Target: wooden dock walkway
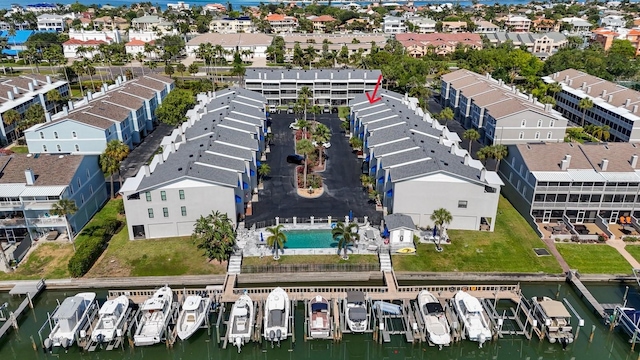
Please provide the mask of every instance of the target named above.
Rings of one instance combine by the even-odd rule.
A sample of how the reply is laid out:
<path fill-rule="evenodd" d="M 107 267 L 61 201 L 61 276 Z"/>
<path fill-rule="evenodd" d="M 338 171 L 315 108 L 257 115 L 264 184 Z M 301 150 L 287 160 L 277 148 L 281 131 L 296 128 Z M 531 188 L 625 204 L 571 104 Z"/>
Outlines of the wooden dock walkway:
<path fill-rule="evenodd" d="M 571 283 L 575 288 L 580 296 L 585 299 L 595 312 L 597 314 L 603 319 L 609 319 L 609 314 L 605 310 L 602 304 L 600 304 L 582 282 L 579 277 L 579 273 L 575 270 L 570 270 L 567 274 L 567 281 Z"/>
<path fill-rule="evenodd" d="M 2 339 L 8 332 L 11 328 L 18 329 L 18 320 L 27 307 L 33 308 L 33 299 L 41 293 L 46 287 L 44 280 L 28 282 L 22 282 L 13 287 L 10 292 L 11 295 L 26 295 L 25 299 L 20 304 L 17 309 L 9 313 L 9 319 L 0 328 L 0 339 Z"/>

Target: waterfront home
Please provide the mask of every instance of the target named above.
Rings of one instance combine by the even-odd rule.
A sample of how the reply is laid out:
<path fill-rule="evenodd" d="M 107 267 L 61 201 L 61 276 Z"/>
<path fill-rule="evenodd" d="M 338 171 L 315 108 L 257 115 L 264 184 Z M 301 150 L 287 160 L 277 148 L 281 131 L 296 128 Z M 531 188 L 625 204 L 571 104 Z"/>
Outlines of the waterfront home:
<path fill-rule="evenodd" d="M 65 19 L 63 16 L 55 14 L 50 14 L 42 14 L 37 17 L 37 30 L 42 31 L 49 31 L 60 32 L 64 31 L 65 27 Z"/>

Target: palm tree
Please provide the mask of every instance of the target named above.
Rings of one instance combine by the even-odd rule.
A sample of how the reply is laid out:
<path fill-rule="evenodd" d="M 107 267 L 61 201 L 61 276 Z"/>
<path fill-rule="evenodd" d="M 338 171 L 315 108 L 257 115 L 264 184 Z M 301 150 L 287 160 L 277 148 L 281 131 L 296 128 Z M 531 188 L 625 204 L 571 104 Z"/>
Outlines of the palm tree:
<path fill-rule="evenodd" d="M 580 100 L 578 106 L 582 111 L 582 119 L 581 126 L 585 127 L 584 126 L 586 111 L 590 109 L 594 106 L 593 101 L 589 98 L 585 97 Z"/>
<path fill-rule="evenodd" d="M 313 93 L 311 89 L 309 87 L 303 86 L 300 90 L 298 96 L 298 102 L 301 107 L 303 107 L 304 111 L 304 120 L 307 120 L 307 108 L 311 100 L 312 102 L 313 100 Z"/>
<path fill-rule="evenodd" d="M 270 166 L 266 163 L 261 163 L 259 167 L 258 168 L 258 175 L 259 175 L 261 180 L 262 180 L 267 176 L 270 174 L 271 170 Z"/>
<path fill-rule="evenodd" d="M 553 83 L 549 83 L 547 86 L 547 90 L 550 95 L 555 98 L 555 95 L 561 91 L 562 91 L 562 87 L 559 83 L 555 82 Z"/>
<path fill-rule="evenodd" d="M 8 110 L 4 113 L 2 115 L 3 122 L 8 126 L 12 125 L 13 124 L 17 124 L 21 119 L 21 115 L 16 110 L 12 109 L 11 109 L 9 110 Z"/>
<path fill-rule="evenodd" d="M 360 240 L 359 229 L 358 225 L 355 223 L 349 223 L 345 225 L 343 222 L 338 222 L 332 230 L 332 235 L 333 239 L 338 241 L 338 251 L 343 250 L 343 260 L 348 260 L 349 259 L 347 250 L 349 245 L 356 241 Z"/>
<path fill-rule="evenodd" d="M 311 141 L 307 139 L 302 139 L 296 143 L 296 152 L 301 155 L 303 155 L 305 160 L 304 164 L 303 173 L 303 189 L 307 189 L 307 181 L 308 159 L 308 155 L 312 153 L 315 149 Z"/>
<path fill-rule="evenodd" d="M 437 250 L 442 252 L 442 248 L 440 247 L 440 243 L 442 236 L 442 232 L 444 224 L 449 224 L 452 220 L 452 216 L 450 212 L 444 208 L 440 208 L 435 210 L 432 214 L 430 218 L 434 223 L 434 225 L 439 229 L 440 235 L 437 245 Z"/>
<path fill-rule="evenodd" d="M 137 52 L 139 53 L 136 53 L 135 58 L 140 64 L 143 76 L 145 75 L 144 70 L 144 61 L 146 56 L 141 52 Z"/>
<path fill-rule="evenodd" d="M 153 70 L 158 66 L 156 62 L 152 61 L 149 61 L 148 64 L 148 66 L 151 71 L 151 73 L 155 72 Z"/>
<path fill-rule="evenodd" d="M 600 141 L 605 140 L 605 141 L 609 140 L 610 136 L 610 131 L 609 133 L 610 128 L 607 124 L 602 126 L 595 126 L 592 128 L 591 135 L 595 137 Z"/>
<path fill-rule="evenodd" d="M 444 108 L 438 115 L 439 120 L 443 120 L 445 125 L 446 125 L 447 122 L 453 120 L 454 116 L 453 110 L 451 108 L 447 107 L 448 108 Z"/>
<path fill-rule="evenodd" d="M 78 77 L 78 82 L 80 87 L 81 93 L 81 94 L 84 98 L 84 91 L 81 78 L 85 71 L 82 61 L 75 60 L 71 66 L 73 70 L 77 75 Z"/>
<path fill-rule="evenodd" d="M 469 148 L 468 150 L 470 156 L 472 152 L 472 143 L 480 138 L 480 135 L 478 131 L 474 129 L 467 129 L 463 134 L 463 138 L 469 140 Z"/>
<path fill-rule="evenodd" d="M 54 110 L 56 114 L 57 112 L 57 108 L 58 102 L 62 100 L 62 96 L 61 95 L 58 91 L 57 89 L 52 89 L 46 93 L 46 99 L 54 104 Z"/>
<path fill-rule="evenodd" d="M 220 262 L 228 260 L 233 250 L 236 238 L 236 234 L 233 228 L 233 225 L 227 214 L 216 211 L 206 216 L 202 216 L 195 222 L 192 237 L 197 244 L 197 248 L 204 249 L 208 258 Z"/>
<path fill-rule="evenodd" d="M 303 131 L 303 138 L 306 138 L 306 131 L 309 126 L 309 124 L 307 120 L 305 119 L 298 119 L 296 123 L 296 126 Z"/>
<path fill-rule="evenodd" d="M 66 224 L 67 232 L 69 240 L 73 244 L 73 238 L 74 238 L 71 227 L 69 221 L 68 216 L 75 214 L 78 211 L 75 201 L 70 199 L 60 199 L 59 201 L 53 204 L 51 210 L 50 209 L 51 214 L 58 216 L 63 216 Z M 75 252 L 75 244 L 73 246 Z"/>
<path fill-rule="evenodd" d="M 176 71 L 178 71 L 180 73 L 181 77 L 184 77 L 184 72 L 187 70 L 185 65 L 182 63 L 178 63 L 176 66 Z"/>
<path fill-rule="evenodd" d="M 318 105 L 313 105 L 309 110 L 314 116 L 314 121 L 316 121 L 316 115 L 321 113 L 322 112 L 322 108 Z"/>
<path fill-rule="evenodd" d="M 314 131 L 313 136 L 313 140 L 319 145 L 320 153 L 320 164 L 322 165 L 323 161 L 324 143 L 329 141 L 331 137 L 331 133 L 329 128 L 323 124 L 317 124 Z"/>
<path fill-rule="evenodd" d="M 111 140 L 107 145 L 105 149 L 101 155 L 99 160 L 101 168 L 103 172 L 111 175 L 111 198 L 115 197 L 114 196 L 114 181 L 113 176 L 115 173 L 120 171 L 120 165 L 122 161 L 126 158 L 129 153 L 130 147 L 118 140 Z"/>
<path fill-rule="evenodd" d="M 280 260 L 279 249 L 284 249 L 284 245 L 287 240 L 286 234 L 282 231 L 283 225 L 279 224 L 278 226 L 272 227 L 266 229 L 269 234 L 266 240 L 269 247 L 273 249 L 274 253 L 273 260 Z"/>
<path fill-rule="evenodd" d="M 504 145 L 500 144 L 496 144 L 491 146 L 492 150 L 491 151 L 491 157 L 496 160 L 495 172 L 496 171 L 498 171 L 500 161 L 505 158 L 508 154 L 508 148 Z"/>

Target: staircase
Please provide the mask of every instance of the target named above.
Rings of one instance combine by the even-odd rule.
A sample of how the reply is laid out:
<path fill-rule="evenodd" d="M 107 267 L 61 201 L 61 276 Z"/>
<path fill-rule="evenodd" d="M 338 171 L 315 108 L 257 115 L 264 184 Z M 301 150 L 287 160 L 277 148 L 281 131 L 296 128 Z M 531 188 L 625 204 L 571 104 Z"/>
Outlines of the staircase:
<path fill-rule="evenodd" d="M 391 260 L 389 253 L 385 252 L 381 252 L 379 253 L 380 271 L 391 271 L 393 270 Z"/>
<path fill-rule="evenodd" d="M 231 255 L 231 256 L 228 263 L 228 271 L 227 269 L 228 274 L 240 274 L 241 272 L 242 256 L 240 255 Z"/>

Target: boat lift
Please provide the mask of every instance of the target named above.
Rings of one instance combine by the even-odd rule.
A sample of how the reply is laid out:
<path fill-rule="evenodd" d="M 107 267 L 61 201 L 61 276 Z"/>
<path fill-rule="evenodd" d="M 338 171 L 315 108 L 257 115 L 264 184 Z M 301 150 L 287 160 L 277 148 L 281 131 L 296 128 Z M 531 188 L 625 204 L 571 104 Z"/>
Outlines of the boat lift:
<path fill-rule="evenodd" d="M 110 351 L 114 349 L 120 348 L 124 349 L 124 338 L 127 333 L 128 327 L 132 320 L 137 316 L 137 312 L 139 312 L 139 308 L 132 303 L 127 310 L 124 317 L 125 319 L 116 330 L 116 337 L 105 345 L 104 350 Z M 92 322 L 86 334 L 79 342 L 80 347 L 89 352 L 95 352 L 98 348 L 103 349 L 103 343 L 91 340 L 91 336 L 99 319 L 99 317 L 93 322 Z"/>
<path fill-rule="evenodd" d="M 391 342 L 390 335 L 399 335 L 407 333 L 407 329 L 405 326 L 405 313 L 401 305 L 390 303 L 381 302 L 376 301 L 373 305 L 373 309 L 375 313 L 378 325 L 377 327 L 378 335 L 378 341 L 386 343 Z M 385 310 L 385 305 L 395 305 L 393 306 L 388 306 Z M 413 342 L 413 336 L 409 342 Z M 396 305 L 398 309 L 393 309 Z"/>
<path fill-rule="evenodd" d="M 304 329 L 304 341 L 307 341 L 309 339 L 335 339 L 334 332 L 334 324 L 333 320 L 336 314 L 332 314 L 333 304 L 332 300 L 329 301 L 328 317 L 328 321 L 330 328 L 328 337 L 316 336 L 311 336 L 311 319 L 309 315 L 310 313 L 310 303 L 308 299 L 305 299 L 304 302 L 305 312 Z"/>
<path fill-rule="evenodd" d="M 377 320 L 373 308 L 373 304 L 369 298 L 365 298 L 365 302 L 367 310 L 367 327 L 363 333 L 372 333 L 375 341 L 377 338 Z M 352 333 L 348 326 L 346 318 L 346 313 L 347 301 L 346 297 L 337 299 L 338 304 L 341 311 L 339 312 L 340 326 L 340 339 L 342 338 L 342 334 L 350 334 Z"/>
<path fill-rule="evenodd" d="M 99 309 L 98 302 L 94 299 L 92 303 L 89 306 L 89 311 L 87 320 L 83 327 L 79 329 L 76 340 L 76 344 L 81 347 L 83 347 L 83 340 L 86 336 L 87 333 L 90 328 L 97 320 Z M 56 299 L 57 305 L 51 313 L 47 312 L 47 320 L 43 324 L 38 331 L 39 340 L 44 352 L 47 353 L 47 347 L 44 340 L 48 339 L 55 325 L 53 322 L 52 317 L 61 305 L 58 299 Z M 66 353 L 69 348 L 64 348 Z"/>
<path fill-rule="evenodd" d="M 526 307 L 526 299 L 522 296 L 520 296 L 520 300 L 518 301 L 515 309 L 511 306 L 500 313 L 497 309 L 498 299 L 480 299 L 481 304 L 491 323 L 494 340 L 498 338 L 502 338 L 506 335 L 510 336 L 517 335 L 522 335 L 529 339 L 531 338 L 530 331 L 527 331 L 529 321 L 525 320 L 529 317 L 527 313 L 530 312 L 530 307 Z M 508 301 L 512 304 L 514 302 Z M 525 319 L 523 323 L 523 318 Z"/>

